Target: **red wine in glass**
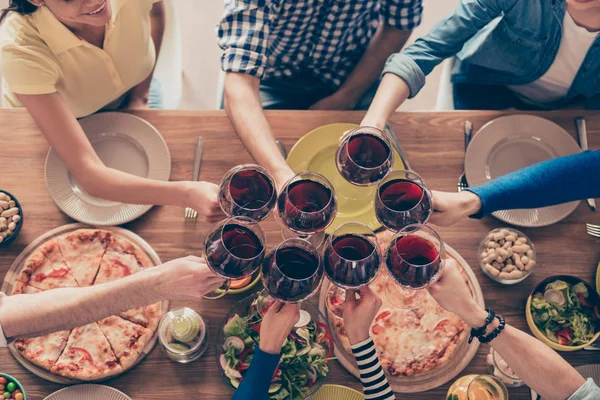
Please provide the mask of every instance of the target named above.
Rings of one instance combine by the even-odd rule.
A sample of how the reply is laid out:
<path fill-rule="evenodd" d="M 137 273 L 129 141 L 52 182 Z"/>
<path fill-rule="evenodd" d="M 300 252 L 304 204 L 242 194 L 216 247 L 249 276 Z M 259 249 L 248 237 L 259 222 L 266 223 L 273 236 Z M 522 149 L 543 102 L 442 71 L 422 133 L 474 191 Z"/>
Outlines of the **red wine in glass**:
<path fill-rule="evenodd" d="M 332 282 L 345 289 L 358 288 L 366 285 L 374 279 L 380 264 L 380 256 L 375 246 L 370 240 L 359 234 L 346 234 L 334 238 L 326 248 L 324 254 L 324 268 L 325 272 Z"/>
<path fill-rule="evenodd" d="M 275 206 L 276 200 L 276 194 L 275 185 L 273 180 L 265 169 L 257 165 L 242 165 L 231 170 L 226 175 L 220 185 L 219 198 L 219 202 L 224 212 L 230 216 L 243 216 L 251 218 L 257 221 L 262 221 L 268 216 Z"/>
<path fill-rule="evenodd" d="M 432 210 L 432 204 L 430 192 L 420 183 L 412 179 L 400 178 L 387 180 L 388 181 L 382 183 L 378 189 L 375 202 L 375 208 L 377 217 L 380 222 L 389 229 L 397 231 L 408 225 L 418 223 L 424 223 L 428 220 Z"/>
<path fill-rule="evenodd" d="M 289 184 L 280 195 L 278 199 L 278 209 L 283 222 L 293 231 L 300 233 L 310 234 L 324 230 L 331 222 L 336 214 L 337 205 L 332 189 L 324 184 L 315 180 L 307 179 L 299 179 Z"/>
<path fill-rule="evenodd" d="M 285 302 L 296 303 L 304 300 L 316 292 L 322 279 L 322 273 L 321 260 L 315 248 L 306 241 L 299 239 L 289 239 L 276 248 L 263 262 L 262 273 L 262 279 L 266 290 L 273 297 Z"/>
<path fill-rule="evenodd" d="M 251 229 L 247 226 L 234 222 L 227 222 L 220 229 L 216 229 L 208 238 L 206 242 L 206 260 L 212 270 L 220 276 L 232 279 L 238 279 L 252 274 L 261 264 L 264 258 L 264 244 L 260 237 Z"/>
<path fill-rule="evenodd" d="M 426 238 L 415 234 L 408 234 L 410 235 L 396 237 L 391 243 L 387 252 L 386 263 L 389 271 L 395 280 L 403 286 L 417 289 L 425 287 L 431 282 L 438 273 L 441 267 L 442 258 L 434 243 Z"/>
<path fill-rule="evenodd" d="M 356 129 L 343 140 L 336 155 L 336 165 L 340 174 L 348 181 L 353 184 L 360 186 L 364 186 L 371 185 L 376 183 L 386 176 L 393 166 L 393 155 L 390 145 L 383 132 L 375 128 L 369 128 L 365 127 Z"/>

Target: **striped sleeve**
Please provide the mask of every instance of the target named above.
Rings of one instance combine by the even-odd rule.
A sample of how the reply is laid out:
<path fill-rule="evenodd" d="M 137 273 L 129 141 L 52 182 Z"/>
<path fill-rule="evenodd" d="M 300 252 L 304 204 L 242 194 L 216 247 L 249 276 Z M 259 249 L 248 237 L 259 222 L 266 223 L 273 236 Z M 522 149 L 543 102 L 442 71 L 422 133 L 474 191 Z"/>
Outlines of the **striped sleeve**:
<path fill-rule="evenodd" d="M 360 373 L 360 378 L 363 385 L 365 400 L 394 400 L 395 397 L 384 373 L 378 358 L 373 339 L 369 338 L 368 339 L 351 347 L 357 363 Z"/>

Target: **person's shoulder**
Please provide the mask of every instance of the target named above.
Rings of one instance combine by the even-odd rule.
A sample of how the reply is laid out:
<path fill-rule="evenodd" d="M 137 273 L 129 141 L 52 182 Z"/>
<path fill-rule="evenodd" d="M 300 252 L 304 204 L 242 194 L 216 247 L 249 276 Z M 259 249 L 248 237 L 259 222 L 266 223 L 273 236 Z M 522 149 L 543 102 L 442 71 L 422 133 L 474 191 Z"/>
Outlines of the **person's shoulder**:
<path fill-rule="evenodd" d="M 15 12 L 10 12 L 0 26 L 0 57 L 8 57 L 12 54 L 33 54 L 50 56 L 51 52 L 50 49 L 41 36 L 35 24 L 33 15 L 22 15 Z"/>

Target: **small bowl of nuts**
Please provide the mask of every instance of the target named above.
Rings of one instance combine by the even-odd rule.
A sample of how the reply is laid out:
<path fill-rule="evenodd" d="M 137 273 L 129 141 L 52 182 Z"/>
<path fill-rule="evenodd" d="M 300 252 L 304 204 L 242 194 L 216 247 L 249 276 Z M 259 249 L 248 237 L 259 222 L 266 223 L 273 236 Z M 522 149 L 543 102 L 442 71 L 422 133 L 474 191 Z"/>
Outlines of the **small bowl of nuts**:
<path fill-rule="evenodd" d="M 0 246 L 7 244 L 14 240 L 18 235 L 23 224 L 23 214 L 21 205 L 13 195 L 6 191 L 0 190 Z"/>
<path fill-rule="evenodd" d="M 482 241 L 479 248 L 479 259 L 480 265 L 484 273 L 493 280 L 508 285 L 519 283 L 528 277 L 534 271 L 536 264 L 536 252 L 532 242 L 528 237 L 518 230 L 505 228 L 499 228 L 491 231 Z"/>

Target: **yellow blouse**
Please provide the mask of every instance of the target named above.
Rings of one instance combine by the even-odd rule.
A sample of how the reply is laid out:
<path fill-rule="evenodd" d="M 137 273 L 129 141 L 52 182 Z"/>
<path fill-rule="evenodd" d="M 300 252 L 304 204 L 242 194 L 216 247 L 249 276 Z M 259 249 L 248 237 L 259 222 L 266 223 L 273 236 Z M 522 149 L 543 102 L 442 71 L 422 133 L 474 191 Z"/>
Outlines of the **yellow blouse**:
<path fill-rule="evenodd" d="M 70 109 L 77 118 L 89 115 L 120 98 L 133 87 L 148 77 L 155 63 L 156 53 L 151 35 L 150 12 L 153 3 L 160 0 L 110 0 L 113 8 L 112 20 L 106 26 L 103 50 L 79 38 L 65 26 L 44 5 L 31 15 L 11 13 L 0 26 L 0 70 L 3 80 L 2 106 L 7 107 L 23 107 L 14 94 L 32 95 L 59 92 Z"/>

